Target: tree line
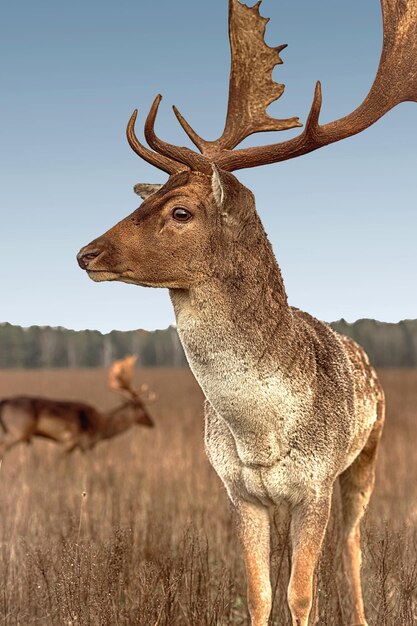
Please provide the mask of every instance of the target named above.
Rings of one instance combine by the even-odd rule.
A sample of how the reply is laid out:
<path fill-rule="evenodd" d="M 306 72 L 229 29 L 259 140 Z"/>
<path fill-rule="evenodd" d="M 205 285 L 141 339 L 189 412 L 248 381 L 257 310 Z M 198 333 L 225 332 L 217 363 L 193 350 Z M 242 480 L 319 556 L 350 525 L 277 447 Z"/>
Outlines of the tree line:
<path fill-rule="evenodd" d="M 369 319 L 362 319 L 351 324 L 342 319 L 330 325 L 337 331 L 351 337 L 365 349 L 374 367 L 417 367 L 417 320 L 404 320 L 397 323 L 387 323 Z"/>
<path fill-rule="evenodd" d="M 144 330 L 124 331 L 113 331 L 107 334 L 90 330 L 76 331 L 63 328 L 44 327 L 34 326 L 26 328 L 5 323 L 0 325 L 0 368 L 53 368 L 106 367 L 115 359 L 121 358 L 128 354 L 135 354 L 139 356 L 139 364 L 147 367 L 158 366 L 186 366 L 186 360 L 175 327 L 149 332 Z"/>
<path fill-rule="evenodd" d="M 107 334 L 89 330 L 77 331 L 59 328 L 33 326 L 26 328 L 3 322 L 0 326 L 0 368 L 49 368 L 106 367 L 115 359 L 121 358 L 127 354 L 137 354 L 141 365 L 148 367 L 157 366 L 186 367 L 186 359 L 177 334 L 175 327 L 150 332 L 145 330 L 121 331 L 113 331 Z M 377 367 L 417 367 L 417 320 L 407 320 L 396 323 L 384 323 L 373 320 L 363 319 L 351 324 L 343 320 L 330 324 L 334 329 L 353 338 L 365 348 L 373 364 Z"/>

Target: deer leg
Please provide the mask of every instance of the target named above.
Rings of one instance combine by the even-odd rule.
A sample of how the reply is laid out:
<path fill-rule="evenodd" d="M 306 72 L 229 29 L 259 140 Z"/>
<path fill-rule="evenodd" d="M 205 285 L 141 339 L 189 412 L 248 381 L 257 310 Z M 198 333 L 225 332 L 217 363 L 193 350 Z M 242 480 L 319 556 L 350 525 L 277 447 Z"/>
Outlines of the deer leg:
<path fill-rule="evenodd" d="M 317 502 L 297 505 L 292 512 L 291 528 L 292 550 L 292 560 L 291 575 L 288 590 L 288 601 L 292 617 L 293 626 L 308 626 L 310 613 L 312 608 L 315 572 L 330 512 L 331 493 Z"/>
<path fill-rule="evenodd" d="M 360 523 L 372 493 L 375 479 L 375 468 L 378 446 L 382 430 L 383 418 L 375 423 L 375 425 L 363 450 L 353 463 L 339 478 L 341 493 L 344 530 L 343 537 L 344 544 L 343 559 L 344 569 L 353 595 L 354 609 L 354 624 L 358 626 L 367 626 L 364 610 L 361 583 L 361 557 L 360 534 Z"/>
<path fill-rule="evenodd" d="M 252 504 L 245 501 L 239 501 L 236 505 L 238 535 L 242 544 L 247 578 L 247 595 L 249 612 L 251 617 L 251 626 L 267 626 L 271 609 L 272 599 L 270 576 L 270 522 L 268 509 L 264 506 Z"/>
<path fill-rule="evenodd" d="M 78 442 L 77 440 L 72 439 L 70 440 L 65 442 L 63 446 L 65 455 L 66 454 L 69 454 L 73 452 L 76 449 Z"/>

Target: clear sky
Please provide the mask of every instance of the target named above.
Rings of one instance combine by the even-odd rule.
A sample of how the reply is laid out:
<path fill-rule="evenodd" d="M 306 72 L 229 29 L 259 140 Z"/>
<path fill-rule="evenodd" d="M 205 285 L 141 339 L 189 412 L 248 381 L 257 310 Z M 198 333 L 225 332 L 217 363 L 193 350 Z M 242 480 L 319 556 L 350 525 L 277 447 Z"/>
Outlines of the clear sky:
<path fill-rule="evenodd" d="M 167 176 L 137 158 L 125 140 L 125 127 L 133 108 L 140 108 L 138 130 L 157 92 L 164 95 L 157 127 L 158 135 L 181 146 L 188 141 L 170 110 L 175 103 L 201 136 L 211 139 L 221 135 L 226 111 L 229 61 L 227 30 L 227 0 L 196 1 L 90 0 L 63 2 L 21 0 L 5 4 L 0 29 L 1 96 L 0 105 L 0 320 L 23 325 L 44 324 L 100 329 L 163 328 L 175 321 L 167 292 L 114 283 L 93 284 L 74 262 L 78 249 L 139 206 L 132 189 L 135 182 L 163 182 Z M 344 317 L 350 321 L 366 316 L 388 321 L 417 317 L 416 267 L 417 193 L 417 104 L 402 104 L 362 134 L 289 162 L 238 172 L 238 177 L 256 193 L 257 205 L 281 267 L 291 303 L 329 321 Z M 285 94 L 269 110 L 278 117 L 298 116 L 305 122 L 317 78 L 323 82 L 324 99 L 322 123 L 351 112 L 362 100 L 372 82 L 380 54 L 381 24 L 379 0 L 264 0 L 262 14 L 272 18 L 266 30 L 269 45 L 289 44 L 273 77 L 286 84 Z M 291 137 L 294 131 L 279 134 L 257 135 L 246 143 L 267 143 Z"/>

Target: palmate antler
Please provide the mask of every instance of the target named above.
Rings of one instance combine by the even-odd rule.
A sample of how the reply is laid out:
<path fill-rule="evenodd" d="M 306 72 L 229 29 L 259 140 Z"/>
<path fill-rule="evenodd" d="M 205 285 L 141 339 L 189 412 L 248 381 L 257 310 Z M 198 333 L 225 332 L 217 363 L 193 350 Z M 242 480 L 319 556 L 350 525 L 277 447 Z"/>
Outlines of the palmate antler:
<path fill-rule="evenodd" d="M 272 81 L 271 73 L 275 65 L 282 63 L 278 53 L 286 46 L 270 47 L 264 41 L 265 26 L 268 20 L 259 14 L 260 1 L 252 9 L 244 5 L 238 0 L 229 0 L 229 33 L 231 48 L 231 67 L 228 110 L 224 132 L 217 141 L 207 141 L 198 136 L 174 106 L 174 111 L 183 128 L 202 154 L 198 154 L 188 148 L 175 146 L 159 139 L 154 132 L 154 124 L 161 96 L 157 97 L 146 120 L 145 138 L 155 153 L 139 143 L 133 130 L 137 112 L 133 114 L 127 129 L 129 143 L 138 154 L 164 171 L 173 173 L 186 169 L 192 169 L 210 173 L 213 161 L 222 170 L 229 171 L 277 162 L 297 157 L 358 133 L 370 126 L 396 105 L 405 101 L 417 101 L 417 0 L 381 0 L 384 32 L 381 58 L 374 82 L 367 96 L 361 105 L 349 115 L 322 126 L 319 121 L 322 98 L 320 83 L 317 83 L 312 106 L 304 131 L 298 136 L 287 141 L 263 146 L 234 150 L 232 149 L 252 133 L 293 128 L 299 126 L 298 118 L 280 120 L 270 117 L 266 111 L 266 107 L 282 95 L 284 87 Z M 160 158 L 165 159 L 161 167 Z"/>
<path fill-rule="evenodd" d="M 207 156 L 214 155 L 220 150 L 233 148 L 251 134 L 266 131 L 278 131 L 301 126 L 297 117 L 282 120 L 270 117 L 266 110 L 271 103 L 280 98 L 284 91 L 285 86 L 272 80 L 272 71 L 277 64 L 283 64 L 279 54 L 286 46 L 285 44 L 274 48 L 269 47 L 264 40 L 266 23 L 270 20 L 261 16 L 259 12 L 261 0 L 252 9 L 235 0 L 229 2 L 229 34 L 231 50 L 231 64 L 228 108 L 224 132 L 218 140 L 210 142 L 202 139 L 194 132 L 174 106 L 174 111 L 181 124 L 195 145 Z"/>
<path fill-rule="evenodd" d="M 132 385 L 134 369 L 137 358 L 135 355 L 130 355 L 113 362 L 109 370 L 108 381 L 110 388 L 117 391 L 125 391 L 132 392 Z"/>
<path fill-rule="evenodd" d="M 108 378 L 108 383 L 110 388 L 130 398 L 147 401 L 147 403 L 154 402 L 157 395 L 150 391 L 148 384 L 142 384 L 139 391 L 134 390 L 132 386 L 135 364 L 137 360 L 137 356 L 133 355 L 129 355 L 120 360 L 114 361 L 109 371 Z"/>

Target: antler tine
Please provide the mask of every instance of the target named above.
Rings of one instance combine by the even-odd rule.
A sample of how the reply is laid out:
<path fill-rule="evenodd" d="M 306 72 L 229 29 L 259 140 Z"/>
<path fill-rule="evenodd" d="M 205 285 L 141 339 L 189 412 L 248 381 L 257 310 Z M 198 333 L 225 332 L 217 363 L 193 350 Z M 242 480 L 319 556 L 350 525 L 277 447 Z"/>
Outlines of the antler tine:
<path fill-rule="evenodd" d="M 216 160 L 218 167 L 228 171 L 268 164 L 290 159 L 310 152 L 324 146 L 356 134 L 368 128 L 392 108 L 403 101 L 417 101 L 417 0 L 381 0 L 384 30 L 383 45 L 379 66 L 374 82 L 366 98 L 358 108 L 344 117 L 321 126 L 318 122 L 321 100 L 321 84 L 317 84 L 313 103 L 306 128 L 300 136 L 281 143 L 232 151 L 223 151 Z"/>
<path fill-rule="evenodd" d="M 198 135 L 192 128 L 184 118 L 175 105 L 173 107 L 174 114 L 176 115 L 177 119 L 184 130 L 191 140 L 197 147 L 202 153 L 209 151 L 211 143 L 205 140 Z"/>
<path fill-rule="evenodd" d="M 134 128 L 138 112 L 137 108 L 133 113 L 128 123 L 126 131 L 127 138 L 130 146 L 138 155 L 149 163 L 155 166 L 169 174 L 173 174 L 185 170 L 184 166 L 180 163 L 150 150 L 137 139 Z"/>
<path fill-rule="evenodd" d="M 154 392 L 150 391 L 145 401 L 146 401 L 147 405 L 154 404 L 158 399 L 158 394 L 157 394 Z"/>
<path fill-rule="evenodd" d="M 157 396 L 157 394 L 151 390 L 148 384 L 147 383 L 143 383 L 140 388 L 139 391 L 138 395 L 142 400 L 148 404 L 152 403 L 156 400 Z"/>
<path fill-rule="evenodd" d="M 201 155 L 186 147 L 181 147 L 173 145 L 163 141 L 156 136 L 154 128 L 156 117 L 162 97 L 160 94 L 155 99 L 146 120 L 145 127 L 145 137 L 150 146 L 159 153 L 185 165 L 192 170 L 197 170 L 204 173 L 211 174 L 211 166 L 209 161 Z"/>

